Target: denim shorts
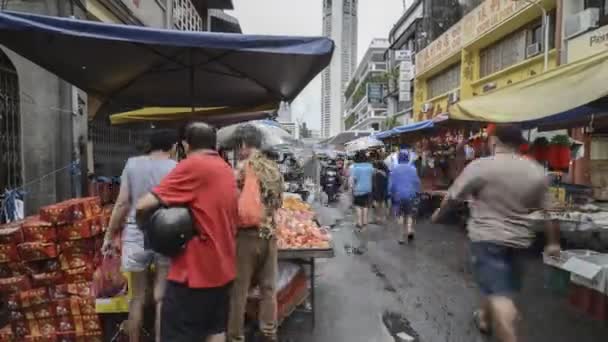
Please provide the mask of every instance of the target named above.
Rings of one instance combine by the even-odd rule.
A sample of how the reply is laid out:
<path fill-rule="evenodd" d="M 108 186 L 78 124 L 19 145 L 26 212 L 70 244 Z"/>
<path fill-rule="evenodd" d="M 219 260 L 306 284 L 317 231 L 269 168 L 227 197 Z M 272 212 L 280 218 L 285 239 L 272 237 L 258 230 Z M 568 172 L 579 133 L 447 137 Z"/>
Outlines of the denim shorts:
<path fill-rule="evenodd" d="M 473 272 L 477 283 L 482 293 L 486 296 L 500 296 L 511 297 L 521 290 L 522 278 L 522 264 L 519 255 L 520 249 L 500 245 L 490 242 L 471 242 L 471 255 Z"/>
<path fill-rule="evenodd" d="M 144 234 L 135 224 L 127 224 L 123 230 L 122 235 L 122 248 L 121 261 L 122 271 L 127 272 L 142 272 L 147 270 L 151 265 L 155 264 L 168 265 L 171 261 L 166 257 L 161 255 L 151 250 L 144 247 Z"/>

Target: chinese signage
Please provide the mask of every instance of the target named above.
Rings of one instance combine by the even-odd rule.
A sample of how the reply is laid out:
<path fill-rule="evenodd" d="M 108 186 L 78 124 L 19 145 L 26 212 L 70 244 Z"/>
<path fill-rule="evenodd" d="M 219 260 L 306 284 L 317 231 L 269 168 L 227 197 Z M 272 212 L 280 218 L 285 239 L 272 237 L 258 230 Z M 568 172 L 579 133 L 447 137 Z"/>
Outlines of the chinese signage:
<path fill-rule="evenodd" d="M 459 52 L 463 47 L 471 43 L 520 12 L 527 7 L 532 6 L 529 2 L 525 1 L 501 0 L 485 0 L 461 20 L 416 55 L 416 68 L 418 73 L 422 73 Z"/>
<path fill-rule="evenodd" d="M 418 73 L 424 72 L 434 65 L 452 56 L 460 51 L 463 45 L 462 42 L 462 20 L 453 26 L 424 49 L 416 55 L 416 69 Z"/>
<path fill-rule="evenodd" d="M 399 83 L 399 102 L 410 102 L 412 97 L 411 94 L 411 82 L 409 81 L 404 81 Z"/>
<path fill-rule="evenodd" d="M 410 61 L 403 61 L 400 63 L 399 76 L 399 102 L 407 102 L 411 101 L 411 80 L 415 78 L 414 66 L 410 58 Z"/>
<path fill-rule="evenodd" d="M 412 54 L 410 50 L 398 50 L 396 51 L 395 52 L 395 60 L 399 62 L 409 61 L 411 64 L 412 58 Z"/>
<path fill-rule="evenodd" d="M 368 83 L 367 86 L 367 91 L 368 103 L 373 104 L 383 104 L 383 97 L 384 99 L 383 92 L 383 85 L 380 83 Z"/>
<path fill-rule="evenodd" d="M 568 41 L 568 64 L 576 61 L 603 51 L 608 51 L 608 25 L 582 35 Z"/>

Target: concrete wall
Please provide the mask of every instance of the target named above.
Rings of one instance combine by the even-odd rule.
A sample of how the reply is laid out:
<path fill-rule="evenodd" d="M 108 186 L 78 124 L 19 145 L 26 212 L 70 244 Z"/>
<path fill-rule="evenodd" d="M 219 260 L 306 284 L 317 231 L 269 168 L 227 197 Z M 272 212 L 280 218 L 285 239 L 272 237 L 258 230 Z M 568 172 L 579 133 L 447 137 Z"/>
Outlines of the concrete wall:
<path fill-rule="evenodd" d="M 42 205 L 53 203 L 70 197 L 72 193 L 71 177 L 68 169 L 53 174 L 37 181 L 40 177 L 48 174 L 69 164 L 72 159 L 72 99 L 71 86 L 54 75 L 23 58 L 4 47 L 0 46 L 15 66 L 19 78 L 20 98 L 23 178 L 25 184 L 29 184 L 26 188 L 26 213 L 33 213 Z M 34 0 L 22 1 L 15 0 L 8 2 L 7 9 L 12 10 L 58 16 L 69 16 L 72 12 L 70 1 L 64 0 Z M 77 6 L 74 10 L 78 11 Z"/>

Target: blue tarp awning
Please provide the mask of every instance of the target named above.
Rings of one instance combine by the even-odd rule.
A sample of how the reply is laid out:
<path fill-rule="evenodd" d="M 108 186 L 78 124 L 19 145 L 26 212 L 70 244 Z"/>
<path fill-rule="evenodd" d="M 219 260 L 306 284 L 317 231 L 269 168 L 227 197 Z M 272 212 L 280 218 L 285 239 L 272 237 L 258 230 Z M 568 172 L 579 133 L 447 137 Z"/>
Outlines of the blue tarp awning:
<path fill-rule="evenodd" d="M 88 93 L 89 97 L 101 103 L 110 101 L 135 108 L 147 106 L 166 107 L 194 106 L 198 107 L 245 106 L 257 106 L 293 100 L 310 81 L 329 64 L 334 48 L 333 40 L 322 37 L 289 37 L 200 32 L 190 32 L 111 24 L 6 11 L 0 11 L 0 43 Z"/>
<path fill-rule="evenodd" d="M 386 139 L 402 134 L 416 132 L 433 128 L 435 125 L 435 120 L 427 120 L 405 125 L 396 127 L 390 130 L 384 131 L 378 133 L 373 135 L 374 138 L 381 140 Z"/>

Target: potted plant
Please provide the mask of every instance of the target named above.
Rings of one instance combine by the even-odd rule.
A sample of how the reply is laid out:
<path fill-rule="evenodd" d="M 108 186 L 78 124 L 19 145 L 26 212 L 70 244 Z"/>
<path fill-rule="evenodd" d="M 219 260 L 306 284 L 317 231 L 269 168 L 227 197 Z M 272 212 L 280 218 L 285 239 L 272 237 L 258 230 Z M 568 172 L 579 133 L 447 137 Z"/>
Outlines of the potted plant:
<path fill-rule="evenodd" d="M 570 162 L 570 138 L 566 135 L 556 135 L 551 139 L 551 143 L 549 147 L 548 157 L 549 165 L 552 169 L 560 170 L 564 170 L 568 169 Z"/>
<path fill-rule="evenodd" d="M 547 161 L 548 155 L 548 149 L 549 141 L 544 137 L 537 137 L 534 141 L 533 143 L 532 150 L 534 157 L 538 162 L 543 163 Z"/>

